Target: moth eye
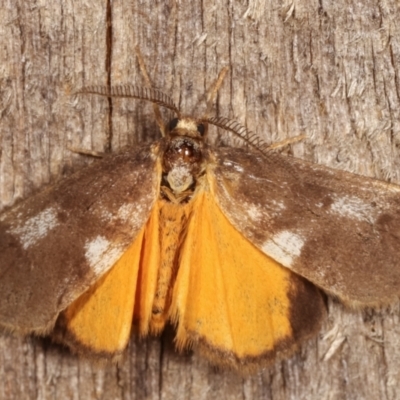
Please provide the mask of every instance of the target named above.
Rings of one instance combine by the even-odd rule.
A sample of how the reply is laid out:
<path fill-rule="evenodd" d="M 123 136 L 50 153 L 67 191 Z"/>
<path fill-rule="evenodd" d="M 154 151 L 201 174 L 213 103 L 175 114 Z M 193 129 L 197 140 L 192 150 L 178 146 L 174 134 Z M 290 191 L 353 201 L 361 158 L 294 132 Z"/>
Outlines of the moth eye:
<path fill-rule="evenodd" d="M 205 125 L 201 123 L 202 124 L 197 125 L 197 131 L 201 134 L 199 135 L 203 136 L 205 132 Z"/>
<path fill-rule="evenodd" d="M 168 125 L 168 128 L 170 132 L 175 129 L 179 121 L 179 119 L 177 118 L 175 118 L 171 120 Z"/>

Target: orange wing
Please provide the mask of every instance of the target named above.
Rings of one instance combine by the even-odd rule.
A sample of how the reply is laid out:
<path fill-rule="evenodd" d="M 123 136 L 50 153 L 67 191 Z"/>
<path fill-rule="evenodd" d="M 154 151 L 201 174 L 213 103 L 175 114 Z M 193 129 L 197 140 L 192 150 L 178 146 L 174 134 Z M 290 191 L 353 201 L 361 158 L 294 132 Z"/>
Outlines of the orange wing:
<path fill-rule="evenodd" d="M 144 227 L 133 243 L 111 270 L 107 273 L 88 290 L 70 305 L 61 315 L 58 321 L 54 336 L 56 340 L 67 344 L 77 353 L 86 353 L 96 356 L 109 356 L 116 357 L 121 354 L 127 345 L 130 335 L 134 305 L 136 286 L 144 235 Z"/>
<path fill-rule="evenodd" d="M 59 322 L 63 335 L 61 339 L 78 352 L 89 352 L 100 356 L 120 354 L 128 342 L 132 318 L 137 322 L 139 333 L 160 332 L 169 317 L 177 323 L 177 342 L 179 349 L 193 345 L 213 362 L 243 369 L 250 369 L 264 361 L 271 361 L 279 354 L 285 355 L 296 349 L 297 344 L 317 331 L 325 311 L 322 295 L 314 286 L 262 253 L 236 230 L 219 209 L 211 192 L 206 188 L 200 190 L 189 204 L 176 205 L 162 201 L 156 202 L 149 220 L 127 252 L 98 283 L 66 309 Z"/>
<path fill-rule="evenodd" d="M 62 313 L 58 321 L 54 336 L 55 340 L 65 343 L 76 352 L 96 356 L 117 358 L 128 344 L 133 318 L 137 321 L 140 334 L 146 335 L 149 331 L 160 263 L 160 253 L 159 217 L 160 209 L 157 201 L 148 221 L 139 233 L 132 244 L 111 270 L 75 301 Z"/>
<path fill-rule="evenodd" d="M 180 257 L 180 265 L 174 289 L 171 313 L 177 323 L 177 343 L 180 348 L 190 345 L 196 347 L 214 363 L 247 369 L 259 364 L 263 360 L 270 361 L 279 353 L 287 354 L 295 349 L 299 341 L 313 334 L 319 328 L 325 309 L 321 294 L 314 286 L 266 256 L 242 236 L 229 222 L 215 203 L 212 193 L 205 191 L 198 195 L 189 224 L 187 235 Z"/>

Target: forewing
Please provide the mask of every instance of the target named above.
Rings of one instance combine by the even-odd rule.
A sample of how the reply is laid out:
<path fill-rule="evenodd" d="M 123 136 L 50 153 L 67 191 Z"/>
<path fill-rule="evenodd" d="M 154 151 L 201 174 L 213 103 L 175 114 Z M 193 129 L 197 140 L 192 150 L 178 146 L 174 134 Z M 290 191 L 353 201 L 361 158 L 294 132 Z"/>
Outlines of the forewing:
<path fill-rule="evenodd" d="M 361 304 L 372 305 L 387 303 L 400 295 L 400 187 L 387 183 L 277 154 L 266 157 L 244 149 L 220 148 L 211 151 L 208 176 L 220 207 L 231 222 L 243 235 L 266 254 L 330 293 L 353 305 Z"/>
<path fill-rule="evenodd" d="M 0 215 L 0 326 L 14 330 L 43 332 L 51 328 L 58 314 L 109 269 L 118 260 L 146 222 L 157 194 L 158 181 L 156 169 L 156 158 L 152 153 L 149 145 L 139 149 L 104 158 L 79 172 L 19 204 Z"/>

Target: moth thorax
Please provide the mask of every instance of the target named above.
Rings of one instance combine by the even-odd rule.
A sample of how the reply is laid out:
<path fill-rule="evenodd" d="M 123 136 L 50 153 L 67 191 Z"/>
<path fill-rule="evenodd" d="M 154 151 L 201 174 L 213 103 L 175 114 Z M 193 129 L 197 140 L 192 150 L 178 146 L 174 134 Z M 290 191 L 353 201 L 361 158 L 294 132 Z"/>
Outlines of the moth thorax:
<path fill-rule="evenodd" d="M 191 188 L 195 184 L 197 176 L 200 174 L 202 161 L 202 145 L 203 144 L 192 138 L 179 136 L 170 139 L 163 156 L 163 172 L 170 189 L 176 194 L 184 192 Z"/>

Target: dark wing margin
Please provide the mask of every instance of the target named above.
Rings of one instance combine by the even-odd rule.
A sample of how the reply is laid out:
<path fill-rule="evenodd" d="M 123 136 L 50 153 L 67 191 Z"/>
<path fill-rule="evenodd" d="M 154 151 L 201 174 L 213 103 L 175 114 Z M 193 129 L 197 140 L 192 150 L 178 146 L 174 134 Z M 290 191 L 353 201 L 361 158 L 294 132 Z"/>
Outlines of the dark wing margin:
<path fill-rule="evenodd" d="M 0 326 L 17 331 L 43 333 L 51 329 L 58 314 L 102 275 L 117 261 L 148 219 L 153 204 L 157 196 L 158 184 L 156 158 L 152 153 L 149 145 L 141 148 L 106 157 L 11 208 L 0 215 Z"/>
<path fill-rule="evenodd" d="M 266 254 L 329 293 L 335 295 L 351 306 L 374 306 L 386 304 L 399 298 L 400 292 L 400 187 L 377 180 L 276 154 L 268 158 L 245 149 L 219 148 L 210 151 L 210 166 L 208 175 L 219 206 L 234 226 L 250 241 Z"/>

